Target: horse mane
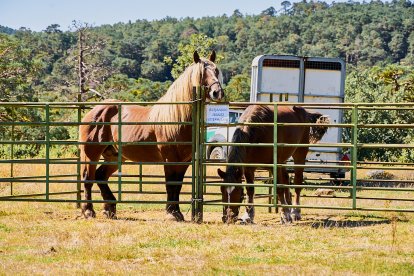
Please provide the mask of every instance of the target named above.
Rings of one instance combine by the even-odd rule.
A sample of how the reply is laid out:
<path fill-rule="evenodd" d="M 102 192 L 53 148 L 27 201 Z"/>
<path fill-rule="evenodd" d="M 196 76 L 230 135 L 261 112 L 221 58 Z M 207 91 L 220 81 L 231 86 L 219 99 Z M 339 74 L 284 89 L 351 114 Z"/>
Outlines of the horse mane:
<path fill-rule="evenodd" d="M 240 123 L 256 123 L 273 122 L 273 111 L 267 106 L 252 105 L 252 106 L 247 107 L 245 111 L 242 115 L 239 120 Z M 261 126 L 257 125 L 253 126 L 247 126 L 241 126 L 237 127 L 233 135 L 232 139 L 232 143 L 254 143 L 256 138 L 261 136 L 261 132 L 266 130 L 266 126 Z M 228 163 L 245 163 L 246 161 L 247 148 L 244 146 L 230 146 L 228 157 Z M 233 166 L 227 166 L 227 173 L 233 176 L 239 167 Z"/>
<path fill-rule="evenodd" d="M 328 129 L 327 124 L 330 124 L 330 120 L 328 115 L 323 115 L 317 112 L 313 113 L 308 112 L 308 113 L 307 117 L 310 123 L 315 123 L 318 125 L 311 126 L 309 134 L 309 143 L 314 144 L 321 140 L 323 136 L 324 136 Z"/>
<path fill-rule="evenodd" d="M 173 103 L 176 102 L 190 102 L 192 99 L 193 86 L 200 86 L 203 78 L 204 68 L 204 62 L 210 62 L 202 58 L 200 62 L 194 63 L 188 67 L 186 69 L 173 83 L 169 88 L 164 96 L 161 97 L 157 102 Z M 192 105 L 190 104 L 165 104 L 159 105 L 155 104 L 151 109 L 149 113 L 148 121 L 153 122 L 185 122 L 190 121 L 192 113 Z M 154 125 L 154 128 L 159 128 L 167 138 L 169 141 L 175 138 L 183 125 L 177 124 L 172 124 L 170 125 Z"/>

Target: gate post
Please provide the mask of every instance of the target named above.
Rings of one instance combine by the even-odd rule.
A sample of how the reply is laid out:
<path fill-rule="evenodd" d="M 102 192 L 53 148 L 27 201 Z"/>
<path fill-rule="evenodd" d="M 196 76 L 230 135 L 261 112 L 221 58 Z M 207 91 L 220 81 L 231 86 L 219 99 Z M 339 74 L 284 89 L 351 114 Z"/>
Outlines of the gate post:
<path fill-rule="evenodd" d="M 278 132 L 278 107 L 277 103 L 274 103 L 274 120 L 273 125 L 274 123 L 273 136 L 273 173 L 273 201 L 276 213 L 278 212 L 278 206 L 277 201 L 278 203 L 277 190 L 277 184 L 278 186 L 277 180 L 278 172 L 277 174 L 278 164 L 278 160 L 277 162 L 278 156 L 277 152 L 278 146 L 277 148 L 278 138 L 277 140 Z"/>
<path fill-rule="evenodd" d="M 358 144 L 357 146 L 358 140 L 358 106 L 356 103 L 353 107 L 352 112 L 352 135 L 351 162 L 352 167 L 351 172 L 351 177 L 352 189 L 351 193 L 352 197 L 352 209 L 356 210 L 356 193 L 357 171 L 357 150 Z"/>
<path fill-rule="evenodd" d="M 193 132 L 192 130 L 193 135 L 192 139 L 193 149 L 192 174 L 193 172 L 192 181 L 193 179 L 192 192 L 192 221 L 199 223 L 203 222 L 203 170 L 202 159 L 203 125 L 203 110 L 201 90 L 200 87 L 193 87 L 193 118 L 192 122 Z"/>

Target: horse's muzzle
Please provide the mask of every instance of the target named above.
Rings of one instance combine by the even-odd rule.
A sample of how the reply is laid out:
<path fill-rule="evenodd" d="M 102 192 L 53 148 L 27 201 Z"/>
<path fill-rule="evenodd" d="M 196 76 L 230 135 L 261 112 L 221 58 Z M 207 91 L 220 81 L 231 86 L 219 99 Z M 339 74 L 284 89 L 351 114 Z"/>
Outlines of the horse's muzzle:
<path fill-rule="evenodd" d="M 213 90 L 210 92 L 210 96 L 211 100 L 219 102 L 220 101 L 224 98 L 224 93 L 222 89 L 217 89 L 219 90 Z"/>

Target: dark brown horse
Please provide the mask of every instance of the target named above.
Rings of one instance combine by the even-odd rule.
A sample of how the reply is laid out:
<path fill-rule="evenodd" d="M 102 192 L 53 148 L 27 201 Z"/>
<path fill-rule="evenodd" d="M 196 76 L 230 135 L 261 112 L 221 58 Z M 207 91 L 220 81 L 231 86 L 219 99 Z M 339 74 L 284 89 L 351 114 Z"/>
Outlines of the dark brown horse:
<path fill-rule="evenodd" d="M 310 112 L 303 108 L 295 106 L 291 107 L 278 107 L 277 114 L 277 121 L 280 123 L 322 123 L 319 125 L 310 127 L 306 126 L 279 126 L 277 130 L 277 142 L 291 144 L 304 144 L 315 143 L 320 140 L 327 131 L 327 127 L 323 125 L 329 123 L 328 117 L 316 112 Z M 273 147 L 260 147 L 230 146 L 228 161 L 230 163 L 250 163 L 273 164 Z M 232 139 L 232 143 L 273 143 L 273 139 L 274 133 L 273 126 L 250 126 L 246 125 L 237 127 Z M 267 106 L 251 105 L 245 111 L 239 119 L 239 123 L 274 123 L 274 110 L 273 106 Z M 243 174 L 248 184 L 254 183 L 254 173 L 257 168 L 245 166 L 246 167 L 228 165 L 225 173 L 218 168 L 218 173 L 225 183 L 241 183 Z M 309 147 L 277 147 L 277 164 L 285 163 L 292 156 L 295 164 L 304 164 Z M 244 196 L 243 187 L 237 186 L 221 186 L 222 202 L 237 203 L 241 203 Z M 240 206 L 223 206 L 223 222 L 237 220 Z M 278 188 L 277 191 L 278 197 L 281 203 L 291 205 L 291 197 L 288 189 Z M 279 167 L 277 170 L 277 183 L 289 184 L 289 177 L 286 168 Z M 254 218 L 254 206 L 246 206 L 246 211 L 241 220 L 247 222 L 252 222 Z M 295 168 L 294 185 L 302 184 L 304 168 Z M 291 222 L 292 219 L 289 208 L 283 208 L 281 215 L 281 219 L 282 223 Z M 247 187 L 248 203 L 253 203 L 254 193 L 254 187 Z M 296 188 L 296 205 L 300 205 L 300 188 Z M 296 208 L 292 211 L 295 219 L 300 219 L 300 209 Z"/>
<path fill-rule="evenodd" d="M 150 145 L 139 145 L 135 142 L 192 142 L 192 125 L 168 124 L 164 125 L 156 124 L 122 126 L 122 142 L 132 142 L 136 144 L 122 146 L 122 160 L 131 160 L 137 162 L 190 162 L 192 157 L 192 145 L 168 145 L 164 144 Z M 96 164 L 87 163 L 99 161 L 101 156 L 107 161 L 118 161 L 118 150 L 117 145 L 103 145 L 99 142 L 118 142 L 118 125 L 80 125 L 80 142 L 93 142 L 97 144 L 84 144 L 80 146 L 81 152 L 81 160 L 86 163 L 82 164 L 82 173 L 84 184 L 84 200 L 92 200 L 91 190 L 93 181 L 97 181 L 104 200 L 116 200 L 107 183 L 110 176 L 119 169 L 117 165 L 103 164 L 96 170 Z M 184 72 L 170 87 L 166 93 L 158 102 L 172 103 L 177 102 L 191 102 L 193 95 L 193 87 L 198 86 L 204 87 L 208 92 L 205 97 L 210 100 L 219 101 L 225 96 L 219 79 L 219 71 L 214 63 L 216 55 L 214 50 L 208 59 L 200 58 L 197 52 L 194 53 L 194 63 L 187 68 Z M 151 107 L 132 105 L 124 105 L 121 112 L 122 122 L 190 122 L 192 118 L 192 104 L 156 104 Z M 182 181 L 189 165 L 165 165 L 164 167 L 167 195 L 167 201 L 178 202 L 182 184 L 176 185 Z M 83 122 L 118 122 L 118 105 L 98 105 L 85 115 Z M 168 203 L 166 207 L 167 213 L 179 222 L 185 219 L 177 203 Z M 92 203 L 83 203 L 82 208 L 82 215 L 87 218 L 96 216 Z M 116 203 L 104 203 L 104 212 L 110 219 L 116 216 Z M 174 185 L 168 185 L 173 181 Z"/>

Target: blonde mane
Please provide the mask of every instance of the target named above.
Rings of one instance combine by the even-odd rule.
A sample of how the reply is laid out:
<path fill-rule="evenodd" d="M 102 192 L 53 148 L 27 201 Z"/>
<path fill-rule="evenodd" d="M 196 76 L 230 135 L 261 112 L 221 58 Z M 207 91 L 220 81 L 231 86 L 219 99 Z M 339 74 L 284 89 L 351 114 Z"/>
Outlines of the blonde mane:
<path fill-rule="evenodd" d="M 169 88 L 165 95 L 160 98 L 158 102 L 174 103 L 175 102 L 190 102 L 192 99 L 193 86 L 200 86 L 203 78 L 204 68 L 204 62 L 209 62 L 203 58 L 201 62 L 195 63 L 188 67 Z M 148 121 L 153 122 L 187 122 L 191 120 L 192 110 L 192 104 L 163 104 L 161 105 L 153 105 L 149 114 Z M 184 125 L 174 124 L 169 125 L 154 125 L 154 128 L 158 128 L 166 136 L 168 140 L 172 140 L 179 133 L 180 129 Z"/>

